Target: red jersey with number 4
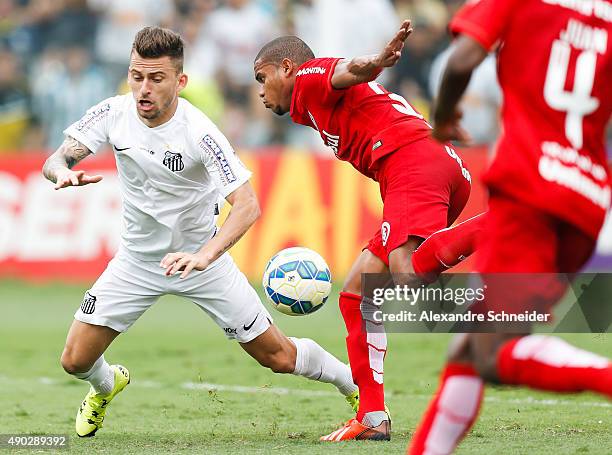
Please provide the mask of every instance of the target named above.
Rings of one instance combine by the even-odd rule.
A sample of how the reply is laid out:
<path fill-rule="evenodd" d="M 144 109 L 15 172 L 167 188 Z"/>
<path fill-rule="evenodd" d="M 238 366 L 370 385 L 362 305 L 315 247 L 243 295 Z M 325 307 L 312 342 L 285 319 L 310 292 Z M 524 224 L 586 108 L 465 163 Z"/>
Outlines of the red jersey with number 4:
<path fill-rule="evenodd" d="M 576 226 L 593 237 L 597 236 L 610 203 L 610 184 L 604 142 L 605 128 L 612 111 L 612 2 L 605 0 L 471 0 L 459 11 L 451 23 L 452 32 L 469 35 L 487 49 L 491 49 L 499 42 L 498 73 L 504 96 L 502 115 L 503 126 L 496 157 L 485 176 L 485 181 L 492 191 L 508 195 L 552 214 Z"/>
<path fill-rule="evenodd" d="M 364 83 L 345 89 L 334 89 L 331 84 L 331 78 L 339 58 L 319 58 L 308 61 L 298 68 L 292 99 L 290 114 L 293 121 L 317 129 L 326 146 L 330 147 L 339 159 L 350 162 L 358 171 L 367 176 L 376 179 L 376 171 L 379 165 L 379 160 L 402 146 L 426 137 L 430 134 L 431 128 L 423 118 L 403 97 L 389 92 L 376 82 Z"/>

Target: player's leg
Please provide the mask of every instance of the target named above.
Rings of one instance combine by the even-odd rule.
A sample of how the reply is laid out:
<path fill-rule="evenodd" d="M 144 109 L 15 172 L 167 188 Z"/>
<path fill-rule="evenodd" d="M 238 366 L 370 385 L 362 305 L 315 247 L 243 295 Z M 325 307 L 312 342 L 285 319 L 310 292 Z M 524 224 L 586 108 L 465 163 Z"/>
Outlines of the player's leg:
<path fill-rule="evenodd" d="M 366 330 L 366 324 L 378 324 L 373 321 L 365 321 L 361 305 L 368 305 L 362 298 L 362 274 L 367 273 L 388 275 L 388 268 L 379 255 L 384 257 L 385 253 L 381 240 L 380 230 L 354 263 L 346 279 L 339 298 L 339 305 L 347 330 L 346 345 L 353 379 L 359 388 L 359 407 L 356 418 L 351 420 L 343 427 L 320 439 L 328 441 L 339 441 L 351 439 L 389 439 L 390 424 L 384 401 L 384 374 L 383 367 L 387 346 L 386 336 L 383 330 Z"/>
<path fill-rule="evenodd" d="M 434 282 L 440 274 L 458 264 L 469 256 L 475 251 L 477 238 L 483 230 L 485 212 L 454 226 L 437 231 L 422 242 L 411 257 L 412 268 L 417 275 L 427 282 Z"/>
<path fill-rule="evenodd" d="M 207 270 L 190 274 L 187 278 L 176 283 L 176 292 L 190 298 L 222 328 L 228 338 L 237 340 L 245 351 L 262 365 L 278 373 L 291 373 L 322 382 L 334 384 L 344 396 L 353 395 L 357 388 L 352 380 L 349 367 L 323 349 L 314 340 L 303 338 L 288 338 L 272 323 L 272 319 L 259 297 L 246 278 L 239 270 L 230 256 L 226 254 L 213 263 Z"/>
<path fill-rule="evenodd" d="M 144 265 L 124 256 L 117 256 L 109 264 L 107 268 L 94 285 L 85 295 L 83 302 L 75 314 L 75 319 L 70 329 L 61 358 L 61 363 L 66 372 L 89 383 L 91 387 L 77 413 L 75 425 L 77 434 L 82 437 L 94 435 L 102 426 L 108 404 L 129 384 L 130 378 L 128 370 L 120 365 L 109 365 L 103 355 L 107 348 L 118 335 L 129 328 L 145 310 L 155 302 L 161 293 L 161 289 L 152 290 L 142 283 L 153 283 L 156 276 L 155 263 L 149 264 L 149 272 Z"/>
<path fill-rule="evenodd" d="M 103 354 L 111 343 L 121 333 L 108 327 L 89 324 L 75 319 L 71 325 L 61 357 L 61 365 L 67 373 L 86 381 L 99 393 L 106 394 L 110 392 L 114 385 L 114 377 L 111 367 L 104 359 Z"/>
<path fill-rule="evenodd" d="M 312 339 L 287 337 L 275 325 L 270 324 L 267 330 L 250 341 L 239 343 L 243 349 L 263 366 L 270 369 L 276 373 L 289 373 L 317 381 L 335 385 L 341 394 L 348 398 L 357 391 L 357 387 L 353 382 L 349 367 L 324 349 Z"/>
<path fill-rule="evenodd" d="M 494 334 L 473 334 L 472 344 L 481 348 L 475 354 L 474 364 L 480 375 L 488 381 L 510 385 L 522 385 L 536 389 L 554 392 L 575 392 L 590 391 L 602 394 L 612 400 L 612 363 L 610 359 L 575 347 L 558 337 L 542 335 L 527 335 L 523 336 Z"/>
<path fill-rule="evenodd" d="M 268 330 L 251 342 L 241 344 L 244 349 L 264 366 L 271 368 L 274 372 L 299 374 L 308 378 L 324 382 L 334 383 L 347 398 L 354 397 L 358 387 L 353 382 L 350 369 L 324 350 L 312 340 L 306 339 L 287 338 L 273 325 Z M 373 426 L 362 423 L 355 419 L 351 419 L 345 426 L 320 439 L 327 441 L 340 441 L 352 439 L 366 440 L 388 440 L 390 427 L 387 414 L 383 406 L 384 419 L 377 425 Z"/>
<path fill-rule="evenodd" d="M 108 327 L 84 323 L 75 319 L 69 331 L 65 346 L 61 358 L 61 365 L 67 373 L 90 384 L 90 390 L 81 404 L 77 413 L 75 424 L 76 431 L 79 437 L 93 436 L 102 425 L 108 403 L 129 384 L 129 372 L 123 367 L 119 365 L 109 365 L 105 359 L 103 354 L 110 344 L 121 333 Z"/>
<path fill-rule="evenodd" d="M 450 454 L 471 428 L 477 417 L 483 399 L 484 383 L 472 365 L 471 340 L 472 334 L 459 334 L 452 340 L 446 363 L 442 371 L 438 388 L 422 417 L 408 448 L 407 453 L 411 455 L 421 455 L 430 453 L 441 454 Z"/>

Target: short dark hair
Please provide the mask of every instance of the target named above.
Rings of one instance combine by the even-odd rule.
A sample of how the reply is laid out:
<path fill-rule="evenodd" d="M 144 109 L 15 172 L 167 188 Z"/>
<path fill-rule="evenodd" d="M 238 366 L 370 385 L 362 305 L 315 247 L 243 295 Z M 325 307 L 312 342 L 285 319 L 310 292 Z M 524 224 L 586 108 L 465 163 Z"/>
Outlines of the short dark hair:
<path fill-rule="evenodd" d="M 313 52 L 305 42 L 296 36 L 284 36 L 275 39 L 264 45 L 257 55 L 255 61 L 261 60 L 264 63 L 271 63 L 280 64 L 284 58 L 288 58 L 300 65 L 316 57 Z"/>
<path fill-rule="evenodd" d="M 181 36 L 177 33 L 169 29 L 158 27 L 147 26 L 139 31 L 136 35 L 131 49 L 143 58 L 159 58 L 165 56 L 170 57 L 174 62 L 179 73 L 183 71 L 184 49 L 184 42 Z"/>

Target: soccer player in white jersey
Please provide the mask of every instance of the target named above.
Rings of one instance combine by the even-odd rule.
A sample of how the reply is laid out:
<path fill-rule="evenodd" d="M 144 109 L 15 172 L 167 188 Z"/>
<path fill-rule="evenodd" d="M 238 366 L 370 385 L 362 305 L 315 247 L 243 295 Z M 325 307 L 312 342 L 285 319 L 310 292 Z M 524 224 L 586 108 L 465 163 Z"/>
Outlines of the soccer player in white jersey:
<path fill-rule="evenodd" d="M 171 30 L 147 26 L 137 34 L 132 49 L 128 77 L 131 94 L 109 98 L 90 109 L 83 118 L 66 129 L 64 143 L 45 163 L 43 173 L 58 189 L 100 182 L 103 176 L 91 176 L 72 168 L 84 158 L 97 152 L 103 144 L 110 143 L 114 149 L 123 201 L 124 230 L 119 251 L 85 297 L 74 317 L 60 361 L 66 372 L 89 383 L 91 388 L 75 417 L 78 436 L 93 436 L 102 425 L 108 403 L 129 384 L 130 376 L 126 367 L 107 364 L 103 354 L 114 339 L 129 328 L 161 295 L 172 293 L 188 298 L 210 315 L 230 339 L 236 339 L 244 350 L 262 365 L 278 373 L 291 373 L 335 385 L 354 408 L 357 404 L 357 390 L 348 367 L 309 339 L 288 338 L 277 328 L 255 292 L 227 252 L 259 217 L 260 209 L 249 180 L 251 174 L 240 161 L 224 136 L 206 116 L 177 94 L 187 85 L 187 75 L 182 72 L 183 40 Z M 221 195 L 232 205 L 231 212 L 218 231 L 215 225 L 215 205 Z"/>

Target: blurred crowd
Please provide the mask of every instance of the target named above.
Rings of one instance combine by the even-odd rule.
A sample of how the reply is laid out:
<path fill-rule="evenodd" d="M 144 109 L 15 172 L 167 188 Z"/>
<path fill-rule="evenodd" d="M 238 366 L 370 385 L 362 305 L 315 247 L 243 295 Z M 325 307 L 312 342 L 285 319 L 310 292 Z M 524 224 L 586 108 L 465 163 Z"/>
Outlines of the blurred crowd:
<path fill-rule="evenodd" d="M 396 67 L 382 74 L 381 81 L 390 90 L 402 95 L 424 114 L 428 114 L 446 56 L 449 43 L 446 27 L 451 16 L 463 2 L 459 0 L 90 0 L 0 0 L 0 150 L 54 150 L 63 140 L 62 129 L 82 116 L 88 108 L 102 99 L 127 90 L 126 77 L 131 45 L 136 32 L 145 25 L 161 25 L 179 31 L 186 40 L 185 72 L 191 77 L 183 96 L 204 111 L 237 147 L 256 147 L 280 144 L 316 150 L 320 142 L 308 129 L 293 127 L 287 117 L 278 118 L 267 113 L 259 100 L 252 70 L 253 58 L 264 43 L 281 34 L 294 34 L 305 40 L 318 56 L 348 57 L 377 52 L 394 35 L 403 17 L 412 19 L 415 31 L 408 41 L 402 58 Z M 468 121 L 473 123 L 476 142 L 489 144 L 497 135 L 497 117 L 500 95 L 495 76 L 495 64 L 492 58 L 478 71 L 465 102 L 470 105 Z"/>

